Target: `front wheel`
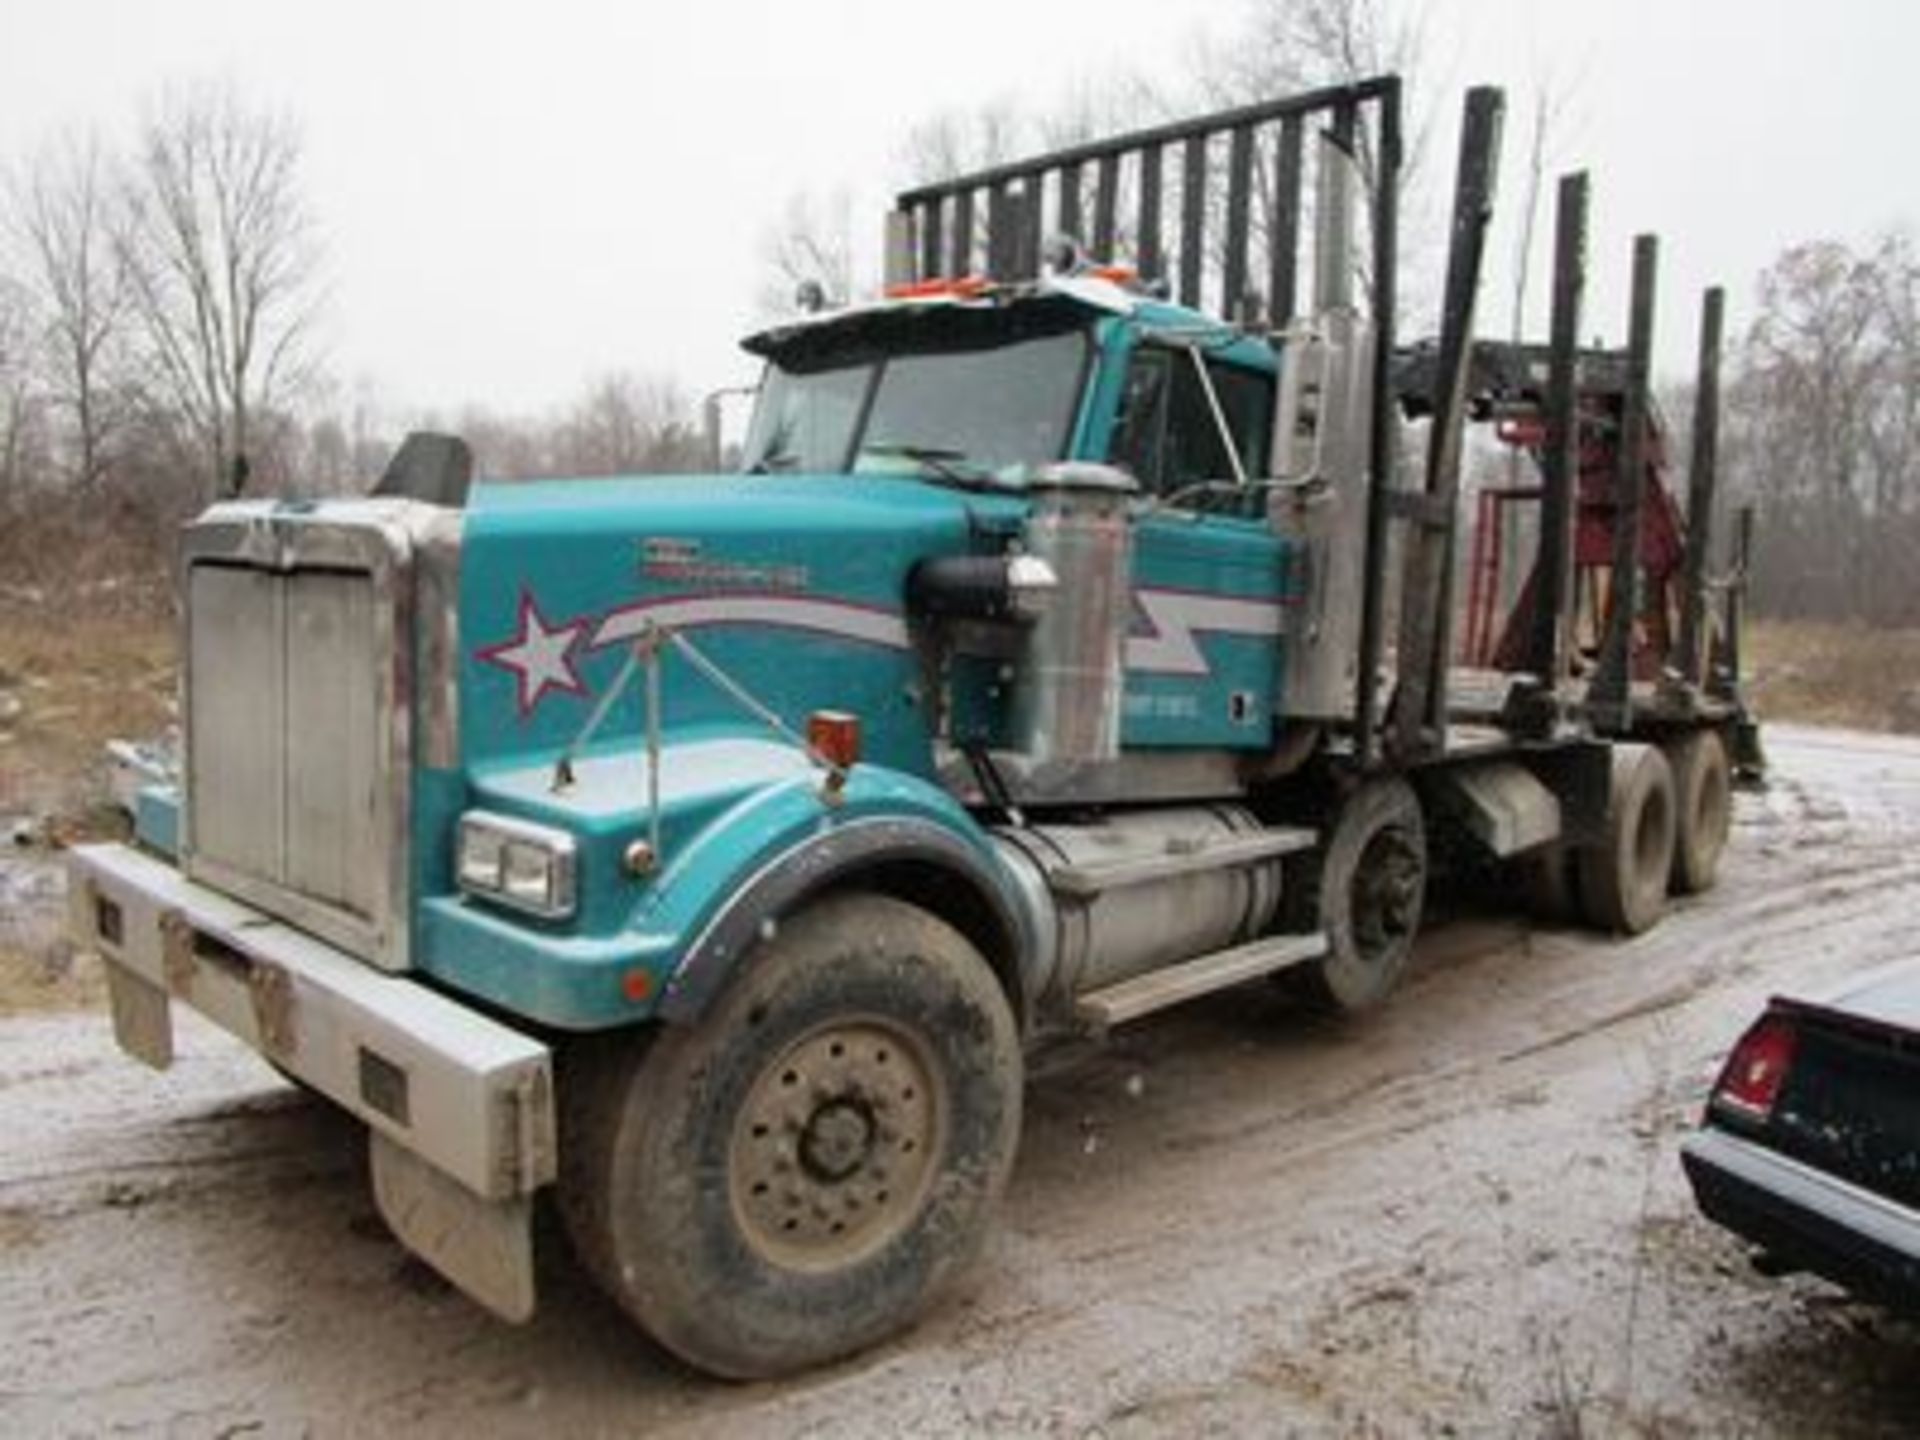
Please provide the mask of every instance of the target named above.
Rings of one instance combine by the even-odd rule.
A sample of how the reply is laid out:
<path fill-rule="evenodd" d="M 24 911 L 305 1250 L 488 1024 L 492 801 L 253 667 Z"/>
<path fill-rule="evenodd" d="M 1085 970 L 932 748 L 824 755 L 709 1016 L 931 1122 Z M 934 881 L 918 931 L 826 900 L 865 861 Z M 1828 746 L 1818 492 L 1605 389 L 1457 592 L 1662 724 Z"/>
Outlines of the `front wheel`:
<path fill-rule="evenodd" d="M 910 1325 L 979 1247 L 1010 1169 L 1020 1124 L 1022 1067 L 1016 1022 L 989 966 L 956 930 L 923 911 L 878 894 L 833 895 L 781 923 L 711 1010 L 692 1026 L 664 1028 L 644 1042 L 604 1048 L 563 1078 L 573 1087 L 563 1151 L 562 1208 L 584 1262 L 614 1299 L 661 1343 L 697 1367 L 728 1378 L 764 1378 L 843 1357 Z"/>

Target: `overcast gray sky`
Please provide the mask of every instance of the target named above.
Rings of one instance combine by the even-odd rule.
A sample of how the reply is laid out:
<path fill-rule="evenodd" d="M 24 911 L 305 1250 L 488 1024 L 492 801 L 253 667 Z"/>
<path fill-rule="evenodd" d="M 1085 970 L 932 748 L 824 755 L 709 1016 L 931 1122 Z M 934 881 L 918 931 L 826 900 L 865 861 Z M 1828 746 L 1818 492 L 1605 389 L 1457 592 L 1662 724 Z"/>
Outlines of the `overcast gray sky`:
<path fill-rule="evenodd" d="M 309 197 L 323 230 L 332 295 L 328 347 L 336 374 L 370 381 L 401 412 L 470 402 L 534 412 L 565 402 L 590 374 L 619 366 L 676 374 L 692 393 L 752 376 L 734 341 L 755 322 L 764 236 L 795 190 L 848 188 L 863 234 L 877 231 L 906 127 L 930 113 L 1000 98 L 1041 109 L 1062 89 L 1121 69 L 1176 78 L 1188 72 L 1196 31 L 1231 32 L 1242 4 L 1123 0 L 1086 4 L 974 0 L 952 7 L 846 1 L 486 4 L 479 0 L 338 0 L 294 6 L 262 0 L 0 0 L 0 159 L 14 160 L 63 124 L 126 134 L 145 99 L 170 78 L 232 77 L 252 99 L 285 108 L 304 129 Z M 1690 354 L 1698 288 L 1716 276 L 1732 287 L 1735 326 L 1745 322 L 1754 276 L 1784 245 L 1825 235 L 1863 243 L 1888 225 L 1919 220 L 1920 6 L 1911 0 L 1435 0 L 1430 6 L 1430 64 L 1451 117 L 1468 82 L 1510 86 L 1509 159 L 1521 157 L 1527 92 L 1546 76 L 1566 99 L 1552 163 L 1594 170 L 1596 288 L 1589 329 L 1621 333 L 1629 236 L 1647 227 L 1664 235 L 1662 354 L 1671 369 Z M 1482 314 L 1506 328 L 1504 291 L 1491 288 Z M 1434 164 L 1450 169 L 1452 136 L 1436 134 Z M 1513 242 L 1502 232 L 1495 286 Z"/>

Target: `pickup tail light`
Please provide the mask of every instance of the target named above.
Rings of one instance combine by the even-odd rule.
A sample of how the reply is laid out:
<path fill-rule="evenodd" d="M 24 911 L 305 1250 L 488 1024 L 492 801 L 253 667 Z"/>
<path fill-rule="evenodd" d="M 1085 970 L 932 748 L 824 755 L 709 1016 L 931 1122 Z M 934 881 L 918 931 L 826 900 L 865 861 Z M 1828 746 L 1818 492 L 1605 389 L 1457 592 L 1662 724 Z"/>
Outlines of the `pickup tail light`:
<path fill-rule="evenodd" d="M 1748 1030 L 1731 1053 L 1714 1088 L 1709 1109 L 1753 1124 L 1767 1121 L 1771 1115 L 1793 1063 L 1798 1043 L 1798 1031 L 1790 1015 L 1772 1010 Z"/>

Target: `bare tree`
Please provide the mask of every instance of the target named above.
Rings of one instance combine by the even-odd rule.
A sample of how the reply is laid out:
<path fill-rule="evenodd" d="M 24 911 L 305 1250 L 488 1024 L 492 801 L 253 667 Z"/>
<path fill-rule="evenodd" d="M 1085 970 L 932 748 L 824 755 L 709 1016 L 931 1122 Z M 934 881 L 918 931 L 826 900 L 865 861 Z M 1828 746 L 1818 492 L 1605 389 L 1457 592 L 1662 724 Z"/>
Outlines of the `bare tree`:
<path fill-rule="evenodd" d="M 899 168 L 911 183 L 928 183 L 947 179 L 1013 159 L 1029 143 L 1029 120 L 1004 99 L 996 99 L 969 110 L 951 109 L 934 114 L 909 128 L 899 150 Z"/>
<path fill-rule="evenodd" d="M 556 474 L 550 458 L 550 437 L 543 428 L 504 417 L 476 404 L 462 408 L 451 428 L 465 440 L 473 451 L 476 474 L 490 480 L 520 480 Z M 430 414 L 415 427 L 436 430 L 449 428 Z"/>
<path fill-rule="evenodd" d="M 1878 380 L 1868 441 L 1874 478 L 1873 503 L 1878 514 L 1893 514 L 1920 509 L 1920 259 L 1911 230 L 1897 229 L 1882 237 L 1873 255 L 1873 286 L 1879 306 L 1876 327 L 1879 337 Z"/>
<path fill-rule="evenodd" d="M 29 459 L 38 406 L 31 382 L 30 350 L 33 327 L 31 297 L 23 286 L 0 275 L 0 516 L 11 511 L 33 471 Z"/>
<path fill-rule="evenodd" d="M 132 295 L 112 226 L 113 164 L 96 137 L 68 137 L 47 146 L 28 170 L 8 184 L 13 220 L 43 326 L 41 351 L 50 402 L 69 418 L 68 477 L 82 488 L 94 487 L 112 461 L 114 441 L 126 418 L 126 343 Z"/>
<path fill-rule="evenodd" d="M 211 494 L 240 492 L 257 460 L 255 426 L 267 413 L 286 404 L 309 377 L 311 328 L 316 304 L 317 243 L 298 187 L 299 137 L 286 119 L 248 107 L 231 87 L 205 87 L 169 93 L 144 123 L 122 245 L 155 377 L 196 438 Z"/>
<path fill-rule="evenodd" d="M 708 469 L 702 436 L 684 394 L 671 379 L 615 370 L 593 379 L 577 402 L 555 417 L 512 418 L 471 406 L 460 415 L 457 429 L 473 449 L 478 472 L 491 480 L 520 480 L 561 476 L 578 478 L 655 473 L 685 473 Z M 428 416 L 425 428 L 442 428 Z"/>
<path fill-rule="evenodd" d="M 560 429 L 554 467 L 581 476 L 633 474 L 678 467 L 672 463 L 678 431 L 690 432 L 688 404 L 673 382 L 656 377 L 641 377 L 625 370 L 605 374 L 590 384 L 586 394 Z"/>
<path fill-rule="evenodd" d="M 1412 94 L 1403 178 L 1415 168 L 1426 134 L 1421 59 L 1424 47 L 1426 0 L 1256 0 L 1242 24 L 1195 45 L 1185 84 L 1168 85 L 1125 72 L 1082 81 L 1045 112 L 1026 112 L 1003 100 L 934 114 L 909 129 L 895 167 L 904 186 L 940 182 L 1015 159 L 1034 149 L 1057 149 L 1102 136 L 1145 127 L 1189 107 L 1224 108 L 1393 71 L 1403 74 Z M 848 295 L 844 225 L 823 224 L 820 207 L 801 195 L 790 202 L 784 221 L 770 232 L 766 256 L 772 281 L 763 294 L 763 307 L 778 314 L 799 281 L 818 279 L 831 296 Z M 1128 165 L 1116 172 L 1114 255 L 1099 258 L 1132 259 L 1137 215 L 1137 177 Z M 1262 245 L 1277 229 L 1270 134 L 1255 165 L 1254 237 Z M 963 270 L 983 269 L 987 235 L 976 217 Z M 1355 138 L 1367 175 L 1378 171 L 1378 137 L 1364 133 Z M 1211 278 L 1220 274 L 1223 224 L 1209 223 L 1214 240 L 1206 265 Z M 1052 197 L 1047 198 L 1043 229 L 1060 229 Z M 1171 179 L 1162 190 L 1163 201 L 1179 192 Z"/>
<path fill-rule="evenodd" d="M 1757 500 L 1761 507 L 1755 596 L 1758 607 L 1775 614 L 1904 625 L 1920 622 L 1920 594 L 1911 583 L 1912 555 L 1920 540 L 1920 269 L 1910 236 L 1896 230 L 1865 252 L 1834 240 L 1802 244 L 1783 253 L 1761 277 L 1758 314 L 1736 348 L 1724 406 L 1723 456 L 1734 500 Z"/>
<path fill-rule="evenodd" d="M 1403 233 L 1416 230 L 1424 202 L 1421 180 L 1430 121 L 1426 62 L 1428 10 L 1426 0 L 1257 0 L 1237 29 L 1200 42 L 1192 65 L 1195 88 L 1203 103 L 1215 108 L 1255 102 L 1388 74 L 1403 78 L 1405 122 L 1399 176 L 1403 192 Z M 1253 221 L 1256 235 L 1271 233 L 1279 202 L 1273 188 L 1274 166 L 1264 152 L 1253 167 L 1255 186 Z M 1381 163 L 1380 138 L 1363 125 L 1355 137 L 1355 152 L 1370 193 Z"/>
<path fill-rule="evenodd" d="M 1257 0 L 1240 26 L 1222 36 L 1201 40 L 1193 67 L 1196 87 L 1202 95 L 1219 104 L 1247 103 L 1389 73 L 1400 74 L 1414 90 L 1423 87 L 1427 7 L 1423 0 Z"/>

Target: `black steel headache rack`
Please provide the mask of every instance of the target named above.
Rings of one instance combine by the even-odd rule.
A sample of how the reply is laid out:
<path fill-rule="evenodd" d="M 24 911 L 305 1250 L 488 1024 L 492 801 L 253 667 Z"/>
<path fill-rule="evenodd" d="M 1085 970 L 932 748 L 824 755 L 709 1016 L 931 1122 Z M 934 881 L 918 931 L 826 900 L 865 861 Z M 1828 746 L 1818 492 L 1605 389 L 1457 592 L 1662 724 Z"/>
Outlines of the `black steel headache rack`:
<path fill-rule="evenodd" d="M 1096 140 L 910 189 L 898 196 L 899 239 L 890 256 L 890 281 L 984 273 L 1004 280 L 1031 277 L 1040 271 L 1044 234 L 1071 235 L 1103 261 L 1125 252 L 1144 281 L 1168 281 L 1178 302 L 1237 322 L 1265 315 L 1282 324 L 1294 314 L 1310 228 L 1302 223 L 1321 158 L 1305 145 L 1310 125 L 1358 161 L 1368 183 L 1376 325 L 1391 315 L 1401 144 L 1401 81 L 1384 76 Z M 1177 209 L 1169 218 L 1169 196 L 1177 192 Z"/>

